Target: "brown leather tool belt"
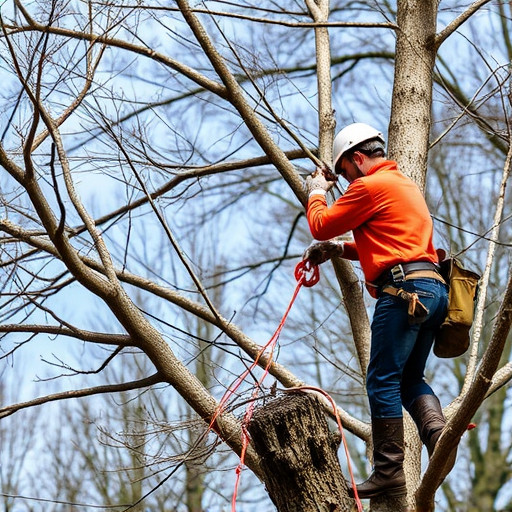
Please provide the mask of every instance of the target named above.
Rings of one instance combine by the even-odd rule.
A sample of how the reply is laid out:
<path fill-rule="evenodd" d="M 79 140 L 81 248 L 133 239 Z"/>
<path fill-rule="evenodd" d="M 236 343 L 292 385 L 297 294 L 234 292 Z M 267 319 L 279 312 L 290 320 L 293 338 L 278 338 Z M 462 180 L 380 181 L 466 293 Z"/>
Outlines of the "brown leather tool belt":
<path fill-rule="evenodd" d="M 444 280 L 438 271 L 438 267 L 436 264 L 429 262 L 411 262 L 398 264 L 382 273 L 377 280 L 372 283 L 373 287 L 380 288 L 389 285 L 399 284 L 401 282 L 413 279 L 428 278 L 435 279 L 446 284 Z"/>

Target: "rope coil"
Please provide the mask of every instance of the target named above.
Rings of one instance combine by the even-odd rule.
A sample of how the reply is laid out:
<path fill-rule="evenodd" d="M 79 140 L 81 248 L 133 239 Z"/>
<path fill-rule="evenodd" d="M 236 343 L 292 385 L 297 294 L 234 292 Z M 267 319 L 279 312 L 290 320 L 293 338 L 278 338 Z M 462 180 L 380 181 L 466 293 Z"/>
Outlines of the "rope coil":
<path fill-rule="evenodd" d="M 311 287 L 318 283 L 320 278 L 320 273 L 318 265 L 313 265 L 308 258 L 301 261 L 296 265 L 294 273 L 296 280 L 302 285 L 306 287 Z"/>

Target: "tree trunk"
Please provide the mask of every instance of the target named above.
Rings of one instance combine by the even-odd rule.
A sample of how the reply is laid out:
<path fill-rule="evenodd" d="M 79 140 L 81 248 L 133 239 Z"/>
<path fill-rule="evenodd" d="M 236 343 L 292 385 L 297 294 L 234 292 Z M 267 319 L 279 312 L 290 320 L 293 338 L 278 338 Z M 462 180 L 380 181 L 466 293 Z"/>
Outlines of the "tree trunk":
<path fill-rule="evenodd" d="M 431 121 L 433 71 L 436 54 L 435 42 L 438 0 L 400 0 L 397 5 L 397 23 L 399 27 L 397 31 L 395 69 L 391 118 L 389 127 L 388 152 L 391 158 L 397 161 L 402 171 L 416 182 L 422 191 L 424 190 L 427 165 L 427 159 Z"/>
<path fill-rule="evenodd" d="M 330 431 L 319 400 L 311 395 L 294 393 L 279 397 L 256 410 L 248 427 L 256 451 L 261 457 L 261 464 L 266 489 L 279 512 L 339 512 L 353 510 L 354 502 L 348 495 L 347 485 L 343 476 L 337 456 L 337 449 L 339 445 L 339 435 Z"/>

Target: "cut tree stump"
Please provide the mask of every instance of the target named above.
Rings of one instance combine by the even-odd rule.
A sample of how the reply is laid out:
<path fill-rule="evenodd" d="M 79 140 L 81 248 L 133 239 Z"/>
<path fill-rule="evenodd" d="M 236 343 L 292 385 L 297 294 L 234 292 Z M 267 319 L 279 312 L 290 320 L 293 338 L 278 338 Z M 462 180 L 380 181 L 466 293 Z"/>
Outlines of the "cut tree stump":
<path fill-rule="evenodd" d="M 279 512 L 349 512 L 354 510 L 355 501 L 349 497 L 346 483 L 337 456 L 340 438 L 339 433 L 329 431 L 328 423 L 318 398 L 310 394 L 302 393 L 289 393 L 278 397 L 255 410 L 248 428 L 255 449 L 261 458 L 261 465 L 264 475 L 266 489 Z"/>

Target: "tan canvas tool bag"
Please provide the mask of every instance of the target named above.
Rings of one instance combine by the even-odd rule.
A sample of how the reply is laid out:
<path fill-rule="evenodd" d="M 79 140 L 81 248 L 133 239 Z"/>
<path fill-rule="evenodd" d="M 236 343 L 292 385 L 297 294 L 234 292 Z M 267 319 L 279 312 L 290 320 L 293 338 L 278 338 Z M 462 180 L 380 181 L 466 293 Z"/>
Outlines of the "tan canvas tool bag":
<path fill-rule="evenodd" d="M 441 273 L 449 287 L 448 313 L 435 336 L 434 349 L 434 354 L 441 358 L 452 358 L 464 354 L 468 348 L 470 339 L 469 332 L 473 322 L 476 296 L 480 276 L 472 271 L 465 269 L 459 261 L 454 258 L 449 258 L 441 262 Z"/>

